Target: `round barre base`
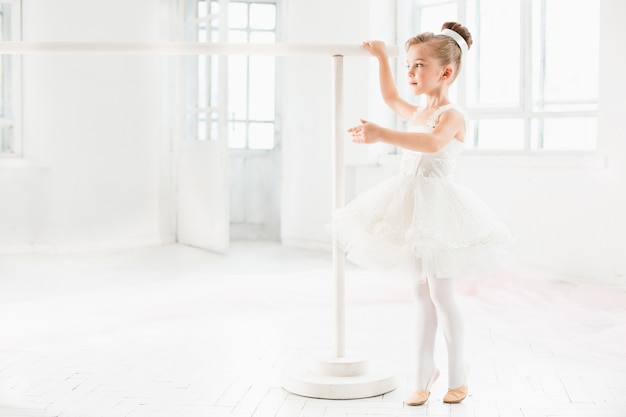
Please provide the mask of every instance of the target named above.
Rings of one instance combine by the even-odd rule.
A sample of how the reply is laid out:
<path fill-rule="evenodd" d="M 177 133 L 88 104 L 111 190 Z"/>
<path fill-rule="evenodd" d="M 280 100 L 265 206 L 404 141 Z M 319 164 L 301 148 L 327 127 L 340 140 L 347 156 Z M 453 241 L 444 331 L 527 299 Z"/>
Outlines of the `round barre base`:
<path fill-rule="evenodd" d="M 378 396 L 390 392 L 397 388 L 397 384 L 394 374 L 380 367 L 372 367 L 363 358 L 330 358 L 332 359 L 315 361 L 310 368 L 288 371 L 283 374 L 283 388 L 291 393 L 306 397 L 339 400 L 365 398 Z"/>

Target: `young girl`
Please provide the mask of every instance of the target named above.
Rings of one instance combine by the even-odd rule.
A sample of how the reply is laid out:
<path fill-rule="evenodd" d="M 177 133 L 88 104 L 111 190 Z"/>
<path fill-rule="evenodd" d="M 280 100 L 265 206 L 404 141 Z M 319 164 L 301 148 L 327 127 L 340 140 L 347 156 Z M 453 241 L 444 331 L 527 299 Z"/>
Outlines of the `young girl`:
<path fill-rule="evenodd" d="M 456 22 L 446 22 L 439 34 L 423 33 L 406 41 L 408 80 L 412 94 L 425 96 L 424 105 L 417 107 L 400 98 L 394 82 L 383 42 L 377 41 L 365 42 L 364 46 L 379 62 L 380 87 L 385 103 L 408 122 L 408 132 L 391 130 L 363 120 L 360 125 L 349 129 L 354 142 L 365 144 L 382 142 L 403 148 L 403 154 L 399 174 L 358 197 L 333 215 L 333 229 L 335 237 L 351 261 L 361 266 L 375 268 L 408 268 L 412 271 L 417 312 L 417 368 L 415 390 L 406 401 L 406 405 L 422 405 L 428 400 L 431 386 L 440 374 L 434 362 L 435 337 L 438 323 L 442 325 L 448 353 L 448 391 L 442 401 L 455 404 L 466 398 L 468 369 L 464 349 L 464 327 L 462 314 L 455 301 L 452 278 L 472 268 L 496 247 L 511 240 L 509 232 L 490 208 L 468 189 L 454 183 L 452 174 L 466 137 L 467 121 L 463 112 L 450 102 L 448 90 L 459 73 L 472 40 L 468 29 Z"/>

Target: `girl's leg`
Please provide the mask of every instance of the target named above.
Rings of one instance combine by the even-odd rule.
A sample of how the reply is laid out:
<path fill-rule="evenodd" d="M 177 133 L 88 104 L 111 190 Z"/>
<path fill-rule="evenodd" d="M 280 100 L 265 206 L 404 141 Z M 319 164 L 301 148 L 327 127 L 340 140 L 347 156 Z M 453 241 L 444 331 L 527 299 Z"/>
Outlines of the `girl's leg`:
<path fill-rule="evenodd" d="M 457 388 L 465 384 L 466 363 L 464 345 L 464 323 L 461 311 L 457 304 L 454 291 L 453 279 L 434 278 L 428 277 L 428 284 L 432 301 L 435 306 L 437 313 L 442 325 L 442 329 L 445 337 L 448 355 L 449 379 L 449 388 Z"/>
<path fill-rule="evenodd" d="M 414 295 L 416 310 L 417 340 L 417 369 L 415 390 L 421 390 L 426 389 L 427 383 L 435 368 L 434 358 L 435 342 L 437 327 L 437 314 L 431 298 L 428 282 L 422 273 L 421 266 L 421 262 L 418 258 L 416 262 L 416 275 L 414 283 Z"/>

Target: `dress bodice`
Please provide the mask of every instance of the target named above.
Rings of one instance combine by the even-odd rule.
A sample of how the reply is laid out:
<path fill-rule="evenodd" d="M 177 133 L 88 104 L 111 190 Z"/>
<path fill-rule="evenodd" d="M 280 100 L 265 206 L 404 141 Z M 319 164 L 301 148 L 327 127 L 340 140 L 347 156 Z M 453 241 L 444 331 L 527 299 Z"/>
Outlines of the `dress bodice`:
<path fill-rule="evenodd" d="M 418 176 L 428 178 L 435 178 L 449 180 L 453 179 L 453 172 L 456 166 L 456 162 L 463 149 L 463 143 L 453 137 L 445 146 L 436 152 L 430 153 L 422 153 L 404 149 L 400 169 L 400 173 L 411 177 Z M 446 105 L 437 109 L 425 124 L 412 124 L 411 121 L 415 120 L 418 113 L 409 121 L 408 131 L 413 132 L 426 133 L 430 133 L 436 123 L 437 118 L 445 111 L 455 107 L 452 105 Z"/>

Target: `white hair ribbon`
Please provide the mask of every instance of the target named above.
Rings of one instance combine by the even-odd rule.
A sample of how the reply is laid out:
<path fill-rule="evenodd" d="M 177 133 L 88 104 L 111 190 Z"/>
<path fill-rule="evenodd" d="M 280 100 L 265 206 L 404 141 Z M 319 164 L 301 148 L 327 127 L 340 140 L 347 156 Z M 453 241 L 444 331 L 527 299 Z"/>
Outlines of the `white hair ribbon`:
<path fill-rule="evenodd" d="M 467 43 L 463 37 L 455 31 L 450 29 L 445 29 L 441 30 L 440 35 L 446 36 L 451 38 L 457 43 L 460 48 L 462 53 L 461 57 L 463 61 L 463 59 L 469 48 Z"/>

